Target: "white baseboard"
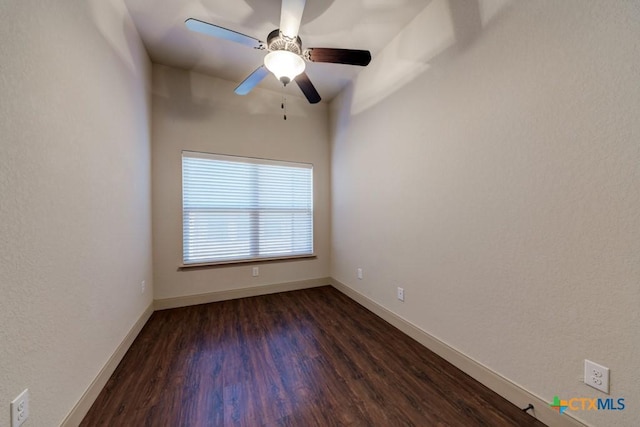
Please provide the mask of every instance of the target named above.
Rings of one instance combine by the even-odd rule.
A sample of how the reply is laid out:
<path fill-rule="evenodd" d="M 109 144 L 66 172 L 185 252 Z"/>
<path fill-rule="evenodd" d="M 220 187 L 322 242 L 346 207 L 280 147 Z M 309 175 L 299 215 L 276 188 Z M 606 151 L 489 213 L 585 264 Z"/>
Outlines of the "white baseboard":
<path fill-rule="evenodd" d="M 394 326 L 407 335 L 414 339 L 470 376 L 520 408 L 524 408 L 531 402 L 534 406 L 533 415 L 542 422 L 550 426 L 559 427 L 582 427 L 586 426 L 568 414 L 559 414 L 551 408 L 547 402 L 524 389 L 434 337 L 410 322 L 346 285 L 332 278 L 331 285 L 344 294 Z"/>
<path fill-rule="evenodd" d="M 203 294 L 184 296 L 172 298 L 158 299 L 154 301 L 154 306 L 155 310 L 161 310 L 215 302 L 262 295 L 310 288 L 322 286 L 326 286 L 331 284 L 331 278 L 321 278 L 269 285 L 266 285 L 214 292 Z"/>
<path fill-rule="evenodd" d="M 137 336 L 154 311 L 220 301 L 316 287 L 330 285 L 403 332 L 492 390 L 519 407 L 525 407 L 531 402 L 534 406 L 533 415 L 547 425 L 556 427 L 582 427 L 586 426 L 568 414 L 559 414 L 551 408 L 547 402 L 524 389 L 434 337 L 410 322 L 346 285 L 332 278 L 321 278 L 278 284 L 252 287 L 180 297 L 156 300 L 146 309 L 77 403 L 62 423 L 60 427 L 74 427 L 78 426 Z"/>
<path fill-rule="evenodd" d="M 136 322 L 104 366 L 71 411 L 63 421 L 60 427 L 77 427 L 81 422 L 104 387 L 120 362 L 150 317 L 153 313 L 153 304 L 150 304 L 145 310 Z"/>

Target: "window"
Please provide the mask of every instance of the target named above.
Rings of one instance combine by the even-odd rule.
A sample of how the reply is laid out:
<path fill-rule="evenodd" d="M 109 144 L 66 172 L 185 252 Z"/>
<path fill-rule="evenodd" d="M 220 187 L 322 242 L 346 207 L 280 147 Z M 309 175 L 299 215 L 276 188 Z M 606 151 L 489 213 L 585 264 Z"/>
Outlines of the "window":
<path fill-rule="evenodd" d="M 236 157 L 184 151 L 182 155 L 183 195 L 183 265 L 237 262 L 251 260 L 297 257 L 313 255 L 313 165 L 251 158 Z"/>

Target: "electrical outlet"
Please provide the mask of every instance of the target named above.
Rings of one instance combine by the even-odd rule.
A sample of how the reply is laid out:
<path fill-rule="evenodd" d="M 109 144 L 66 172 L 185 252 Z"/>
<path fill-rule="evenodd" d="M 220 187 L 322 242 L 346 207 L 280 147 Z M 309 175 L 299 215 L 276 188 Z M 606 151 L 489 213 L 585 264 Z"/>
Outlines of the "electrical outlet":
<path fill-rule="evenodd" d="M 605 393 L 609 395 L 609 368 L 603 366 L 585 359 L 584 364 L 584 383 Z"/>
<path fill-rule="evenodd" d="M 256 266 L 252 268 L 252 276 L 254 277 L 258 277 L 259 275 L 259 267 Z"/>
<path fill-rule="evenodd" d="M 141 283 L 141 294 L 145 294 L 144 293 L 146 289 L 146 282 L 144 279 Z"/>
<path fill-rule="evenodd" d="M 398 287 L 397 290 L 397 299 L 403 302 L 404 302 L 404 289 L 400 287 Z"/>
<path fill-rule="evenodd" d="M 361 268 L 357 268 L 357 279 L 362 280 L 363 278 L 363 269 Z"/>
<path fill-rule="evenodd" d="M 29 415 L 29 393 L 27 388 L 22 393 L 11 402 L 11 427 L 19 427 L 25 422 Z"/>

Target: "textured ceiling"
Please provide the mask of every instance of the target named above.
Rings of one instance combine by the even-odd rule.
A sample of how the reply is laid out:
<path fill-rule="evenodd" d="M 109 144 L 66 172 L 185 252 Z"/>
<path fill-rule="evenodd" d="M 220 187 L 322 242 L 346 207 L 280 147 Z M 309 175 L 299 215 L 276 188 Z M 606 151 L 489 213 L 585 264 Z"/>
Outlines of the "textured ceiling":
<path fill-rule="evenodd" d="M 167 0 L 160 2 L 156 0 L 125 0 L 140 35 L 153 62 L 199 72 L 239 83 L 262 63 L 265 52 L 252 49 L 242 45 L 189 31 L 183 21 L 191 17 L 236 31 L 265 41 L 268 33 L 279 26 L 281 0 Z M 304 48 L 315 47 L 349 48 L 370 50 L 375 61 L 376 56 L 399 31 L 429 4 L 429 0 L 307 0 L 299 34 Z M 325 102 L 330 100 L 338 94 L 346 84 L 356 76 L 361 67 L 338 64 L 308 63 L 306 71 Z M 295 84 L 284 89 L 273 76 L 268 76 L 258 87 L 279 91 L 288 95 L 303 96 Z"/>

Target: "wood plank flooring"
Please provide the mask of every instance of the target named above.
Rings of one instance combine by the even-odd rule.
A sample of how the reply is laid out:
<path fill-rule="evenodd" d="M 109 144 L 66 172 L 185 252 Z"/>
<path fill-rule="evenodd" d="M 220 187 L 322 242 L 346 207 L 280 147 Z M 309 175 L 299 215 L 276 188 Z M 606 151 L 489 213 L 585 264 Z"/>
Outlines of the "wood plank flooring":
<path fill-rule="evenodd" d="M 333 288 L 324 287 L 155 312 L 141 332 L 82 422 L 81 426 L 304 426 L 540 426 L 544 425 L 505 400 Z"/>

